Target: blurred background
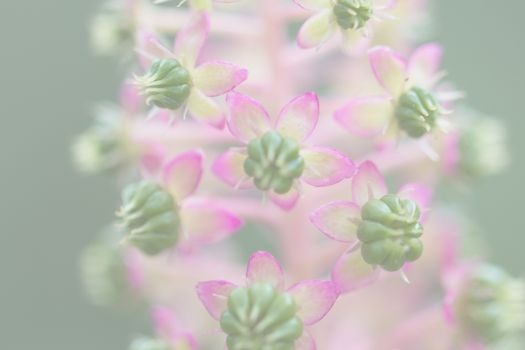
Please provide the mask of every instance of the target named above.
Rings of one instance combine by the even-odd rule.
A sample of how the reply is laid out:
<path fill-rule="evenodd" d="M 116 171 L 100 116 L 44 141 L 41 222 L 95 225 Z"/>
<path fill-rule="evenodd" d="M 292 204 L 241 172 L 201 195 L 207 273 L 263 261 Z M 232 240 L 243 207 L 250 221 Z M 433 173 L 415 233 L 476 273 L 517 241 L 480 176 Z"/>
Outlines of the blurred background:
<path fill-rule="evenodd" d="M 70 144 L 74 136 L 90 124 L 92 107 L 96 101 L 115 99 L 119 76 L 113 61 L 94 57 L 88 47 L 88 20 L 97 10 L 99 1 L 48 0 L 44 1 L 0 1 L 0 61 L 2 66 L 0 101 L 1 124 L 0 129 L 1 180 L 0 203 L 0 348 L 13 350 L 48 349 L 102 350 L 125 349 L 131 337 L 147 329 L 147 320 L 91 306 L 83 295 L 78 276 L 78 255 L 100 227 L 111 220 L 117 196 L 111 179 L 102 177 L 82 177 L 74 171 L 70 159 Z M 481 181 L 472 193 L 465 193 L 463 199 L 477 225 L 482 228 L 493 250 L 493 260 L 515 273 L 524 273 L 523 247 L 525 243 L 523 225 L 523 181 L 525 177 L 525 116 L 523 112 L 523 100 L 525 96 L 525 44 L 524 1 L 506 0 L 496 4 L 487 0 L 438 0 L 435 5 L 433 38 L 442 42 L 446 48 L 445 67 L 459 87 L 468 92 L 469 103 L 479 110 L 501 118 L 509 125 L 513 164 L 503 175 Z"/>

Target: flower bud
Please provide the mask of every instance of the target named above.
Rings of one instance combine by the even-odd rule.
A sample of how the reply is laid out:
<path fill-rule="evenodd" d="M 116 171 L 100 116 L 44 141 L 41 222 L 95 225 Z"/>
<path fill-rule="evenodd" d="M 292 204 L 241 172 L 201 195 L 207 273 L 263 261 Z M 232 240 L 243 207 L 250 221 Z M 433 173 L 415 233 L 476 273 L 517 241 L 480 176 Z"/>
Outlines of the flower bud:
<path fill-rule="evenodd" d="M 91 39 L 91 45 L 95 52 L 100 55 L 108 56 L 116 54 L 127 46 L 131 47 L 133 43 L 133 24 L 124 14 L 123 9 L 116 5 L 114 6 L 109 6 L 92 20 L 90 33 Z"/>
<path fill-rule="evenodd" d="M 461 326 L 467 335 L 481 340 L 486 343 L 494 343 L 515 333 L 525 329 L 525 282 L 511 277 L 505 271 L 495 266 L 485 265 L 479 267 L 470 273 L 454 306 L 456 314 Z"/>
<path fill-rule="evenodd" d="M 104 306 L 120 303 L 124 299 L 129 296 L 129 285 L 127 275 L 127 270 L 124 258 L 118 246 L 118 239 L 119 235 L 112 228 L 102 232 L 101 236 L 87 247 L 82 254 L 80 262 L 80 268 L 83 285 L 87 295 L 94 304 Z"/>
<path fill-rule="evenodd" d="M 160 108 L 175 110 L 179 108 L 185 103 L 189 96 L 191 91 L 191 80 L 190 73 L 174 58 L 158 59 L 152 64 L 148 72 L 144 76 L 135 78 L 142 95 L 146 95 L 146 103 L 155 105 Z"/>
<path fill-rule="evenodd" d="M 397 271 L 407 262 L 416 260 L 422 255 L 423 246 L 419 238 L 423 233 L 423 228 L 419 222 L 420 212 L 415 201 L 399 199 L 396 195 L 389 194 L 379 199 L 372 199 L 363 206 L 361 214 L 362 219 L 357 232 L 359 240 L 362 242 L 361 251 L 363 258 L 368 264 L 377 265 L 388 271 Z"/>
<path fill-rule="evenodd" d="M 372 16 L 373 12 L 372 4 L 370 0 L 337 0 L 333 10 L 337 22 L 340 27 L 344 29 L 353 29 L 355 30 L 363 28 Z"/>
<path fill-rule="evenodd" d="M 240 287 L 232 291 L 228 299 L 227 309 L 222 315 L 220 321 L 221 328 L 227 335 L 227 346 L 229 350 L 264 349 L 287 350 L 293 350 L 295 341 L 303 334 L 303 324 L 296 314 L 297 310 L 294 300 L 289 294 L 276 290 L 272 285 L 264 283 L 257 283 L 247 287 Z"/>
<path fill-rule="evenodd" d="M 300 148 L 298 143 L 290 139 L 283 138 L 279 133 L 271 131 L 266 133 L 262 138 L 256 139 L 250 142 L 248 146 L 248 157 L 244 163 L 244 169 L 247 175 L 253 177 L 255 186 L 259 189 L 265 191 L 272 190 L 279 194 L 283 194 L 289 192 L 293 185 L 295 179 L 299 178 L 302 174 L 304 170 L 304 160 L 300 154 Z"/>
<path fill-rule="evenodd" d="M 142 337 L 137 339 L 132 342 L 128 350 L 171 350 L 171 349 L 170 345 L 166 342 L 162 340 L 159 339 L 149 338 Z"/>
<path fill-rule="evenodd" d="M 127 230 L 127 235 L 126 240 L 146 254 L 151 255 L 155 255 L 173 246 L 177 241 L 179 237 L 180 225 L 180 219 L 177 206 L 174 199 L 170 193 L 158 184 L 152 181 L 143 181 L 129 185 L 124 189 L 122 198 L 124 203 L 117 215 Z"/>
<path fill-rule="evenodd" d="M 135 152 L 131 145 L 128 141 L 123 118 L 118 111 L 105 110 L 95 119 L 95 124 L 77 138 L 74 143 L 72 149 L 74 162 L 79 170 L 86 173 L 91 174 L 102 172 L 116 172 L 132 162 Z"/>
<path fill-rule="evenodd" d="M 506 131 L 504 126 L 498 120 L 487 118 L 483 118 L 475 121 L 466 128 L 460 132 L 458 147 L 459 151 L 459 167 L 468 176 L 476 177 L 487 176 L 499 173 L 508 165 L 509 159 L 509 154 L 506 142 Z"/>
<path fill-rule="evenodd" d="M 395 117 L 397 118 L 400 128 L 407 133 L 410 137 L 419 138 L 432 130 L 435 125 L 440 112 L 439 104 L 435 98 L 430 92 L 418 87 L 413 87 L 402 94 L 399 99 L 395 112 Z"/>

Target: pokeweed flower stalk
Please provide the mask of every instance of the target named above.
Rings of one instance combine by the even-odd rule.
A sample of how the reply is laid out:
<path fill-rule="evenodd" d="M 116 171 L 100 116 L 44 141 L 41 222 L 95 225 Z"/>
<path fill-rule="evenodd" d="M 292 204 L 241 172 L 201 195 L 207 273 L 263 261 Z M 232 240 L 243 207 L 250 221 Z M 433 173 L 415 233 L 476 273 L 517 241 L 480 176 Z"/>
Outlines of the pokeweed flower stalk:
<path fill-rule="evenodd" d="M 130 341 L 129 350 L 264 350 L 495 349 L 524 328 L 524 283 L 485 261 L 472 243 L 468 258 L 459 247 L 467 234 L 463 228 L 451 229 L 450 221 L 461 215 L 457 210 L 440 210 L 448 205 L 439 193 L 442 177 L 459 177 L 466 183 L 476 177 L 499 173 L 509 161 L 505 133 L 498 119 L 466 118 L 453 102 L 464 95 L 443 81 L 442 46 L 433 42 L 416 48 L 414 32 L 423 35 L 416 42 L 427 40 L 417 27 L 429 16 L 425 0 L 215 0 L 115 0 L 92 22 L 93 45 L 97 53 L 122 56 L 120 71 L 126 75 L 117 105 L 98 113 L 94 124 L 73 142 L 72 153 L 77 168 L 84 173 L 114 175 L 121 194 L 113 222 L 102 238 L 96 238 L 81 257 L 81 270 L 87 294 L 100 306 L 138 299 L 151 310 L 153 329 Z M 430 207 L 434 191 L 442 201 L 434 211 Z M 341 46 L 333 37 L 337 32 L 343 37 Z M 437 288 L 442 278 L 444 293 Z M 244 281 L 238 279 L 246 269 Z"/>

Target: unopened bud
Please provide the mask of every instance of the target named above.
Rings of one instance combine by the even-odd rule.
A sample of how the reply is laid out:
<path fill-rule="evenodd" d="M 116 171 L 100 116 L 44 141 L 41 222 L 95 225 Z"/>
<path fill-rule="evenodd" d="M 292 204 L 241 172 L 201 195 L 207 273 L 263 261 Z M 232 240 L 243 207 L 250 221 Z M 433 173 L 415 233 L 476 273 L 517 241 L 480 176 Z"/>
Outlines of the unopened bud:
<path fill-rule="evenodd" d="M 488 343 L 493 343 L 525 329 L 525 281 L 518 279 L 514 279 L 504 271 L 496 266 L 484 265 L 471 272 L 455 305 L 456 313 L 462 327 L 467 334 Z"/>

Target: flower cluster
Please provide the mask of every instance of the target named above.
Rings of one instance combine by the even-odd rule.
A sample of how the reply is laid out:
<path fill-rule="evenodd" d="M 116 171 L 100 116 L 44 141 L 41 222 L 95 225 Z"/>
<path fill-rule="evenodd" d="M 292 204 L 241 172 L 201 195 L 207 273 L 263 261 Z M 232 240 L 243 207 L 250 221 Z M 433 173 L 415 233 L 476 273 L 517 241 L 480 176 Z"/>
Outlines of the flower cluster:
<path fill-rule="evenodd" d="M 130 350 L 180 350 L 221 349 L 238 350 L 389 349 L 398 348 L 429 349 L 428 340 L 443 345 L 436 348 L 487 348 L 520 332 L 525 321 L 524 282 L 480 261 L 459 253 L 464 229 L 433 201 L 434 191 L 453 180 L 467 180 L 500 172 L 509 161 L 504 130 L 498 120 L 482 117 L 456 102 L 464 95 L 443 79 L 443 48 L 435 42 L 415 47 L 412 33 L 426 17 L 425 0 L 349 0 L 179 1 L 115 0 L 93 23 L 93 42 L 98 53 L 125 55 L 125 76 L 119 105 L 97 113 L 94 125 L 76 139 L 73 146 L 74 161 L 82 172 L 115 174 L 122 189 L 113 224 L 83 255 L 82 268 L 87 292 L 100 305 L 125 300 L 143 300 L 152 308 L 154 335 L 140 337 L 131 342 Z M 244 281 L 239 281 L 244 260 L 250 255 Z M 163 42 L 174 38 L 172 48 Z M 441 280 L 442 293 L 434 291 Z M 285 287 L 285 277 L 295 283 Z M 338 32 L 343 40 L 332 38 Z"/>

